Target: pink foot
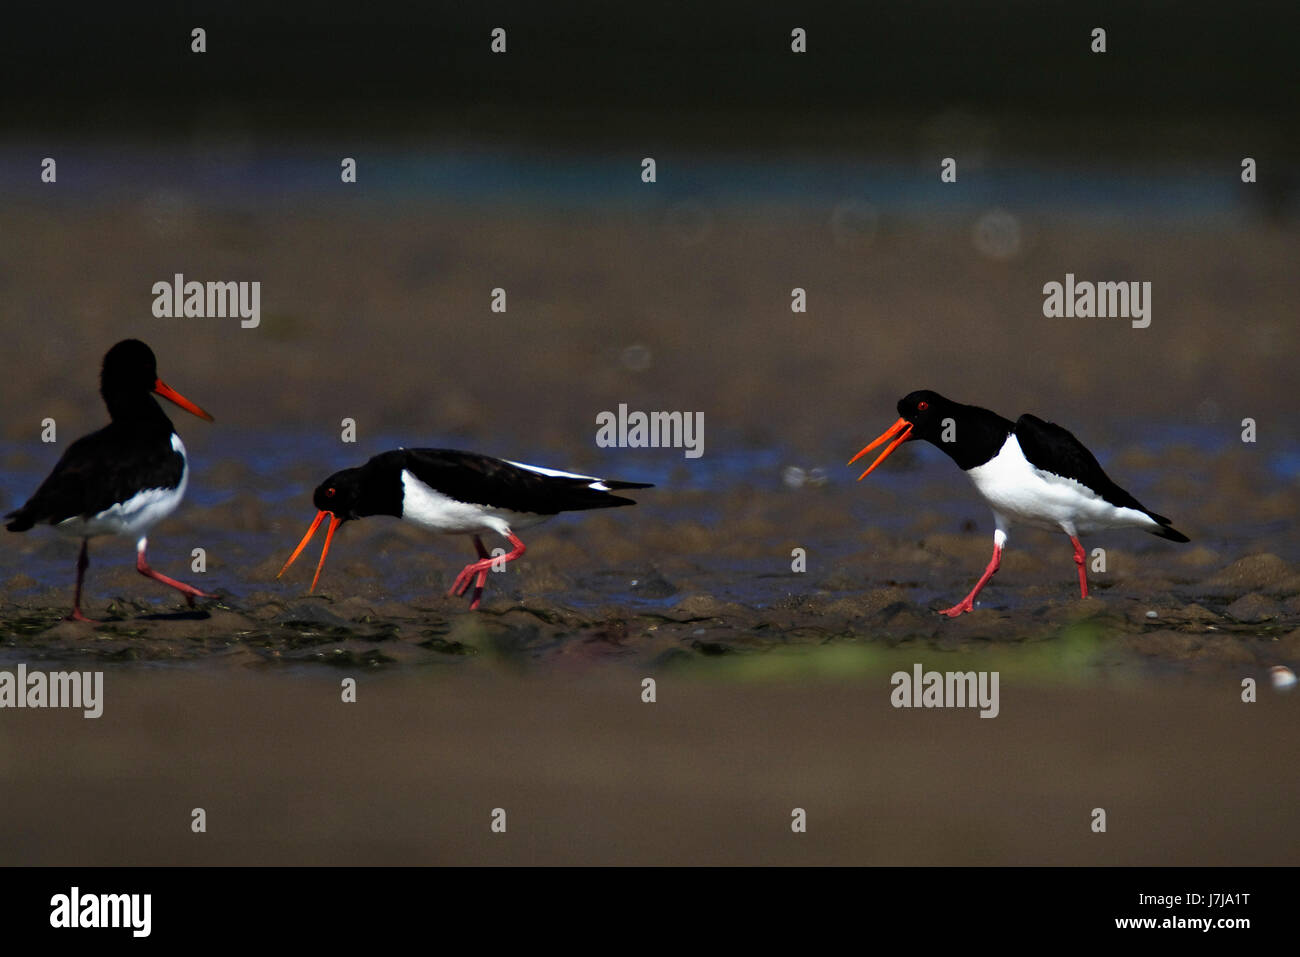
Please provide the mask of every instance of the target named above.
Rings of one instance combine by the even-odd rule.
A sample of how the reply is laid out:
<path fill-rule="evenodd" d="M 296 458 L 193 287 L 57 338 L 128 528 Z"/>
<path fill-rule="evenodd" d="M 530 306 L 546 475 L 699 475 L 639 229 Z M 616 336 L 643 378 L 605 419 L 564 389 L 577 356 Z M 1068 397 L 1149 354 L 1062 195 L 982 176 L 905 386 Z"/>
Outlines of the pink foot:
<path fill-rule="evenodd" d="M 481 582 L 486 580 L 486 574 L 492 568 L 493 559 L 486 559 L 470 563 L 459 573 L 448 592 L 448 596 L 463 596 L 475 579 L 475 575 L 479 576 Z"/>
<path fill-rule="evenodd" d="M 469 608 L 474 611 L 479 607 L 488 573 L 497 561 L 510 562 L 522 556 L 526 550 L 526 546 L 513 534 L 507 533 L 506 537 L 515 546 L 513 551 L 498 558 L 489 557 L 478 536 L 474 538 L 475 547 L 480 559 L 467 565 L 457 576 L 448 592 L 448 596 L 463 596 L 473 584 L 474 588 Z"/>

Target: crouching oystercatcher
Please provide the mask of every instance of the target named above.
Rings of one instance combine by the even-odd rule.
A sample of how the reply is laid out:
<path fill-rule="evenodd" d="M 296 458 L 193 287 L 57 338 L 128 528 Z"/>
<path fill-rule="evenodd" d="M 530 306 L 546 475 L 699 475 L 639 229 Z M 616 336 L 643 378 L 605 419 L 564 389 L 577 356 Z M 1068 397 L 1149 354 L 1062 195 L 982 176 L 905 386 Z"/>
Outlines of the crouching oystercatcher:
<path fill-rule="evenodd" d="M 312 498 L 319 513 L 278 574 L 282 576 L 307 545 L 326 516 L 331 518 L 311 589 L 316 587 L 333 535 L 342 522 L 377 515 L 396 517 L 412 524 L 443 533 L 472 535 L 479 559 L 467 565 L 456 578 L 447 595 L 462 595 L 474 584 L 470 610 L 478 608 L 487 576 L 495 562 L 511 562 L 521 557 L 527 548 L 514 531 L 537 525 L 562 512 L 634 505 L 634 500 L 610 494 L 614 491 L 654 487 L 647 483 L 622 482 L 538 467 L 468 452 L 439 449 L 400 449 L 377 454 L 362 466 L 335 472 L 317 487 Z M 497 558 L 489 557 L 479 535 L 492 531 L 509 540 L 514 550 Z"/>
<path fill-rule="evenodd" d="M 26 505 L 6 515 L 8 531 L 23 532 L 40 523 L 51 524 L 60 532 L 82 538 L 71 620 L 94 621 L 81 613 L 81 593 L 88 560 L 88 540 L 96 535 L 113 534 L 136 538 L 138 572 L 180 591 L 192 607 L 195 597 L 212 597 L 153 570 L 146 561 L 147 534 L 151 527 L 174 511 L 184 496 L 188 479 L 188 463 L 183 442 L 152 394 L 160 395 L 200 418 L 212 421 L 211 415 L 164 383 L 157 375 L 155 354 L 144 342 L 130 338 L 114 345 L 103 358 L 100 390 L 111 420 L 109 425 L 74 442 Z"/>
<path fill-rule="evenodd" d="M 1066 533 L 1072 542 L 1082 598 L 1088 596 L 1084 552 L 1078 534 L 1116 528 L 1138 528 L 1174 542 L 1189 542 L 1187 537 L 1171 527 L 1171 520 L 1149 510 L 1107 476 L 1091 452 L 1068 430 L 1027 413 L 1014 422 L 984 408 L 956 403 L 932 391 L 922 390 L 910 394 L 898 402 L 899 420 L 852 458 L 849 465 L 884 443 L 889 443 L 859 479 L 864 478 L 905 441 L 925 439 L 943 451 L 971 478 L 977 490 L 993 510 L 995 525 L 993 556 L 983 574 L 965 600 L 941 613 L 953 617 L 972 610 L 975 598 L 998 569 L 1009 527 L 1016 522 Z"/>

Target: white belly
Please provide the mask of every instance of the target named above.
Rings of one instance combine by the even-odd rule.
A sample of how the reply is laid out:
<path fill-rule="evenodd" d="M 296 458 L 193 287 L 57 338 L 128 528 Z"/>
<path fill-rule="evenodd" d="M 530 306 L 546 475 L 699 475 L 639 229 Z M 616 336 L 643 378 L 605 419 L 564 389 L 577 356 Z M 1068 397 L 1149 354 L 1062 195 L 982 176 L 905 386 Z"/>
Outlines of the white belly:
<path fill-rule="evenodd" d="M 554 516 L 519 512 L 457 501 L 433 489 L 413 476 L 409 471 L 403 470 L 401 474 L 403 489 L 403 520 L 424 528 L 451 534 L 470 534 L 493 531 L 504 536 L 511 531 L 531 527 L 546 521 Z"/>
<path fill-rule="evenodd" d="M 1013 434 L 996 457 L 988 462 L 967 472 L 979 492 L 1002 521 L 1067 532 L 1071 534 L 1123 527 L 1155 527 L 1157 523 L 1139 510 L 1111 505 L 1099 495 L 1077 481 L 1035 468 L 1024 456 L 1017 439 Z"/>

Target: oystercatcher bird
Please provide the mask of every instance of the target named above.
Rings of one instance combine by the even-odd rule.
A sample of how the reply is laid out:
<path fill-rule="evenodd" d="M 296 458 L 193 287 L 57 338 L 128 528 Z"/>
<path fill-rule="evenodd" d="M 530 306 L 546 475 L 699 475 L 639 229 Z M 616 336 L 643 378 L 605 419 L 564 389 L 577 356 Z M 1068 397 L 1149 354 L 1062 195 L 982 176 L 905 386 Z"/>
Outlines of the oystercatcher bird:
<path fill-rule="evenodd" d="M 863 479 L 904 442 L 924 439 L 942 450 L 971 478 L 977 490 L 993 510 L 995 525 L 993 555 L 986 569 L 966 599 L 941 613 L 953 617 L 972 610 L 974 599 L 998 569 L 1009 529 L 1014 522 L 1066 533 L 1072 542 L 1082 598 L 1088 596 L 1084 552 L 1078 534 L 1116 528 L 1138 528 L 1174 542 L 1189 542 L 1187 537 L 1171 527 L 1171 520 L 1149 510 L 1107 476 L 1091 452 L 1068 430 L 1027 413 L 1014 422 L 984 408 L 956 403 L 935 392 L 924 390 L 909 394 L 898 402 L 899 420 L 851 459 L 849 465 L 887 441 L 888 445 L 858 479 Z"/>
<path fill-rule="evenodd" d="M 496 562 L 511 562 L 521 557 L 527 549 L 514 531 L 534 526 L 562 512 L 636 505 L 633 500 L 610 493 L 618 490 L 650 488 L 652 484 L 617 481 L 549 469 L 468 452 L 440 449 L 400 449 L 377 454 L 362 466 L 335 472 L 317 487 L 312 498 L 319 513 L 279 573 L 279 578 L 298 557 L 328 514 L 330 522 L 311 588 L 315 589 L 335 531 L 344 522 L 370 516 L 392 516 L 418 526 L 443 533 L 472 535 L 479 559 L 467 565 L 457 576 L 447 595 L 463 595 L 474 582 L 470 610 L 478 608 L 487 576 Z M 489 557 L 479 535 L 495 531 L 510 542 L 514 550 L 496 558 Z"/>
<path fill-rule="evenodd" d="M 24 532 L 39 523 L 51 524 L 60 532 L 82 538 L 71 620 L 92 621 L 81 613 L 81 597 L 90 537 L 111 534 L 136 538 L 138 572 L 182 592 L 191 607 L 195 597 L 213 597 L 153 570 L 146 561 L 147 531 L 179 506 L 188 482 L 188 462 L 182 440 L 152 394 L 160 395 L 198 417 L 212 421 L 211 415 L 164 383 L 157 375 L 155 354 L 140 340 L 128 339 L 115 344 L 103 358 L 100 390 L 111 419 L 111 424 L 74 442 L 27 503 L 5 516 L 9 532 Z"/>

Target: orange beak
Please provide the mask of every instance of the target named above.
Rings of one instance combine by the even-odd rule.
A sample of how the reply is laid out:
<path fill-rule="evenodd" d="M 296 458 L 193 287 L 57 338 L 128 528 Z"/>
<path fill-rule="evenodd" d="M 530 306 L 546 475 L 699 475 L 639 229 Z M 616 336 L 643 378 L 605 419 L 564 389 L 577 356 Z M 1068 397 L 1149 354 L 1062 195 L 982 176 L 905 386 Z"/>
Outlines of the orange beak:
<path fill-rule="evenodd" d="M 279 579 L 298 557 L 312 538 L 325 517 L 329 515 L 331 519 L 322 551 L 311 587 L 309 591 L 313 592 L 317 584 L 334 534 L 342 521 L 330 512 L 321 510 L 290 557 L 277 575 Z"/>
<path fill-rule="evenodd" d="M 153 392 L 165 398 L 194 415 L 210 422 L 214 421 L 213 417 L 200 407 L 167 385 L 160 378 L 155 381 Z"/>
<path fill-rule="evenodd" d="M 864 448 L 851 459 L 848 464 L 852 464 L 867 453 L 889 440 L 893 440 L 858 479 L 860 481 L 878 466 L 906 440 L 913 428 L 913 424 L 904 419 L 900 418 L 881 435 Z"/>

